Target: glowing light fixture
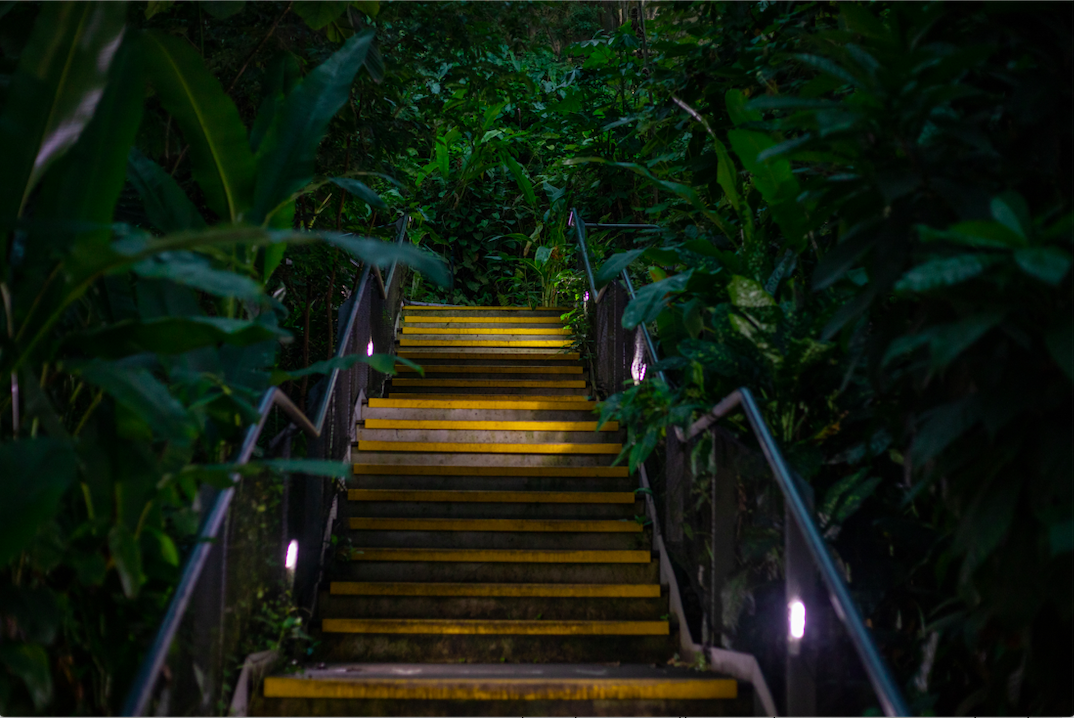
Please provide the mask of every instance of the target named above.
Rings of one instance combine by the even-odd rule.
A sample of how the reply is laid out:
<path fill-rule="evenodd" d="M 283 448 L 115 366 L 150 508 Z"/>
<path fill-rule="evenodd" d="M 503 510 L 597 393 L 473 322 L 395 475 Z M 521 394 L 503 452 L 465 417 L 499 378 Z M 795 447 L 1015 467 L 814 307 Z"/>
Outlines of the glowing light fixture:
<path fill-rule="evenodd" d="M 298 548 L 298 544 L 297 540 L 291 540 L 288 546 L 285 559 L 285 567 L 289 572 L 293 572 L 297 564 Z"/>
<path fill-rule="evenodd" d="M 789 628 L 789 638 L 793 641 L 798 641 L 803 638 L 806 621 L 806 610 L 804 604 L 799 600 L 794 600 L 788 604 Z"/>
<path fill-rule="evenodd" d="M 585 291 L 584 294 L 583 301 L 588 303 L 590 295 L 588 291 Z"/>
<path fill-rule="evenodd" d="M 374 353 L 374 344 L 372 339 L 371 338 L 367 346 L 367 356 L 372 356 Z"/>

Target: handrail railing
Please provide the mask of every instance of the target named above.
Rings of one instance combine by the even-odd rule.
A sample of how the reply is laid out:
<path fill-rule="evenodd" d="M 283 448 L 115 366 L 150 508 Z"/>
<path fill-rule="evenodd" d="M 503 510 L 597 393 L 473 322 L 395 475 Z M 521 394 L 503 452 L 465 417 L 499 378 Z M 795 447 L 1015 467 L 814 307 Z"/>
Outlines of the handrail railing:
<path fill-rule="evenodd" d="M 153 692 L 158 677 L 214 544 L 235 493 L 235 486 L 229 486 L 218 493 L 212 508 L 199 530 L 195 546 L 186 560 L 180 580 L 151 645 L 128 692 L 123 709 L 123 715 L 134 716 L 143 715 Z M 234 456 L 233 464 L 241 466 L 249 461 L 272 408 L 277 406 L 310 438 L 319 438 L 323 429 L 331 399 L 341 370 L 337 366 L 329 374 L 325 389 L 320 398 L 320 404 L 312 421 L 279 387 L 271 387 L 264 392 L 258 406 L 259 421 L 248 428 L 242 443 Z M 369 279 L 372 264 L 366 263 L 356 288 L 345 331 L 339 338 L 334 358 L 343 358 L 349 344 L 358 315 L 360 302 Z M 400 244 L 406 235 L 410 214 L 404 214 L 397 223 L 398 229 L 395 243 Z M 388 287 L 398 264 L 393 261 L 389 274 Z M 232 474 L 232 482 L 238 482 L 239 474 Z"/>
<path fill-rule="evenodd" d="M 807 501 L 748 388 L 742 387 L 723 399 L 705 415 L 696 421 L 685 434 L 685 440 L 692 439 L 738 407 L 742 408 L 757 439 L 767 462 L 784 497 L 786 508 L 800 532 L 827 589 L 835 612 L 845 627 L 884 712 L 888 716 L 910 716 L 909 708 L 890 671 L 865 625 L 860 612 L 824 541 Z M 596 287 L 585 241 L 585 229 L 589 227 L 631 229 L 649 229 L 654 225 L 626 225 L 586 224 L 576 210 L 572 208 L 570 222 L 575 227 L 591 290 L 596 298 Z M 646 328 L 641 324 L 647 349 L 653 362 L 658 361 L 655 346 Z M 636 296 L 625 268 L 622 275 L 631 300 Z"/>

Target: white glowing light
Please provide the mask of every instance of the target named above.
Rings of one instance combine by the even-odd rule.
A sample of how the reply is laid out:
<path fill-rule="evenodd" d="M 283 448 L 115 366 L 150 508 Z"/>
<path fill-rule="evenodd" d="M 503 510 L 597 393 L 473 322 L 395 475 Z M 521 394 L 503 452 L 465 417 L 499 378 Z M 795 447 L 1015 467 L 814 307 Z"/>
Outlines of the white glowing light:
<path fill-rule="evenodd" d="M 583 301 L 588 303 L 590 295 L 588 291 L 585 291 L 584 294 Z"/>
<path fill-rule="evenodd" d="M 372 356 L 374 353 L 374 344 L 372 339 L 371 338 L 367 346 L 367 356 Z"/>
<path fill-rule="evenodd" d="M 788 605 L 789 615 L 789 633 L 792 640 L 799 640 L 804 636 L 804 632 L 806 620 L 806 612 L 804 604 L 800 600 L 795 600 Z"/>
<path fill-rule="evenodd" d="M 290 571 L 294 570 L 297 564 L 298 548 L 298 544 L 297 540 L 291 540 L 287 549 L 285 561 L 285 568 Z"/>

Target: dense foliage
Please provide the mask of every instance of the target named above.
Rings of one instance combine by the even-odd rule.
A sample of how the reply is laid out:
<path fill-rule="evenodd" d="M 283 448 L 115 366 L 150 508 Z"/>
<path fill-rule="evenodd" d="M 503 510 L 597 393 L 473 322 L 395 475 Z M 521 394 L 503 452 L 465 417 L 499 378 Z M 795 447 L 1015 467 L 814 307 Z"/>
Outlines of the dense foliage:
<path fill-rule="evenodd" d="M 567 210 L 577 205 L 588 220 L 658 223 L 658 234 L 590 233 L 602 284 L 628 268 L 640 289 L 623 322 L 653 328 L 670 383 L 650 379 L 609 399 L 603 412 L 630 430 L 624 460 L 634 466 L 731 390 L 749 385 L 799 475 L 814 488 L 821 525 L 915 710 L 943 713 L 1070 713 L 1072 516 L 1071 115 L 1071 21 L 1064 6 L 913 3 L 586 3 L 153 2 L 125 5 L 0 4 L 0 376 L 0 492 L 0 583 L 0 711 L 114 712 L 170 591 L 197 517 L 192 507 L 200 484 L 216 482 L 261 390 L 276 381 L 304 407 L 312 379 L 302 369 L 331 355 L 338 308 L 354 285 L 357 261 L 390 261 L 388 248 L 344 233 L 389 237 L 403 212 L 412 216 L 410 261 L 427 270 L 407 290 L 414 301 L 575 305 L 584 290 Z M 780 572 L 780 511 L 743 512 L 733 607 Z M 741 648 L 734 615 L 725 617 L 725 645 Z M 449 264 L 455 283 L 438 282 L 433 253 Z"/>

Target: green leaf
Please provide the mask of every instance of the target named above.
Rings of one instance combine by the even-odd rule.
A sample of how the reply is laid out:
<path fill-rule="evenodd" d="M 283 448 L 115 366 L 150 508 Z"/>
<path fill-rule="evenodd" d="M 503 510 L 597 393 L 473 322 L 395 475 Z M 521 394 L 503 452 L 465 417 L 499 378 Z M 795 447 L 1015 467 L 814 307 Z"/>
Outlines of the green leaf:
<path fill-rule="evenodd" d="M 792 173 L 789 159 L 772 159 L 765 161 L 758 160 L 758 155 L 776 144 L 774 140 L 765 133 L 748 130 L 732 130 L 727 134 L 734 150 L 746 169 L 753 175 L 755 185 L 765 199 L 772 203 L 794 199 L 797 194 L 797 184 Z"/>
<path fill-rule="evenodd" d="M 157 542 L 161 560 L 172 566 L 178 566 L 180 558 L 178 550 L 172 538 L 166 532 L 150 527 L 146 527 L 146 531 L 155 538 Z"/>
<path fill-rule="evenodd" d="M 209 207 L 223 219 L 234 223 L 240 221 L 250 207 L 255 179 L 253 155 L 250 150 L 246 131 L 236 107 L 193 49 L 181 39 L 155 30 L 143 33 L 145 63 L 150 79 L 163 105 L 176 121 L 189 147 L 194 178 L 202 189 Z"/>
<path fill-rule="evenodd" d="M 727 197 L 732 207 L 744 222 L 748 222 L 752 226 L 752 217 L 748 217 L 743 213 L 742 200 L 739 191 L 739 184 L 738 171 L 725 146 L 719 139 L 714 138 L 714 143 L 716 150 L 718 162 L 717 171 L 717 181 Z"/>
<path fill-rule="evenodd" d="M 155 228 L 165 233 L 186 230 L 199 229 L 205 227 L 205 222 L 195 206 L 171 176 L 157 164 L 143 155 L 136 147 L 131 147 L 127 164 L 127 177 L 138 192 L 149 220 Z"/>
<path fill-rule="evenodd" d="M 996 221 L 982 220 L 972 220 L 953 225 L 946 230 L 940 230 L 922 225 L 917 226 L 921 240 L 925 242 L 943 241 L 976 247 L 1008 249 L 1026 246 L 1026 240 L 1017 233 Z"/>
<path fill-rule="evenodd" d="M 380 209 L 387 209 L 388 205 L 371 189 L 361 181 L 351 178 L 332 178 L 330 181 L 373 207 Z"/>
<path fill-rule="evenodd" d="M 981 414 L 979 403 L 972 395 L 935 408 L 922 415 L 922 426 L 915 436 L 911 451 L 911 456 L 914 464 L 919 466 L 939 453 L 979 421 Z"/>
<path fill-rule="evenodd" d="M 632 329 L 641 324 L 651 322 L 665 308 L 665 297 L 670 293 L 683 291 L 693 272 L 691 269 L 658 282 L 645 286 L 637 292 L 635 298 L 628 304 L 623 313 L 622 320 L 622 326 L 627 329 Z"/>
<path fill-rule="evenodd" d="M 43 646 L 34 644 L 0 643 L 0 664 L 23 682 L 27 688 L 37 711 L 43 711 L 50 702 L 52 694 L 52 682 L 49 658 Z"/>
<path fill-rule="evenodd" d="M 521 166 L 508 151 L 502 150 L 500 154 L 503 162 L 511 173 L 523 194 L 527 202 L 531 207 L 536 208 L 537 204 L 536 197 L 530 180 Z"/>
<path fill-rule="evenodd" d="M 373 369 L 383 374 L 394 375 L 396 374 L 395 364 L 401 363 L 415 369 L 422 376 L 424 376 L 424 370 L 421 366 L 409 359 L 395 355 L 381 354 L 374 354 L 365 359 L 365 360 Z"/>
<path fill-rule="evenodd" d="M 762 120 L 762 116 L 760 112 L 750 108 L 747 104 L 745 95 L 741 90 L 735 89 L 726 90 L 725 97 L 725 101 L 727 109 L 732 121 L 736 125 L 740 125 L 752 122 L 758 122 Z"/>
<path fill-rule="evenodd" d="M 43 6 L 15 72 L 12 76 L 0 120 L 0 226 L 9 226 L 22 212 L 31 192 L 51 166 L 79 141 L 103 97 L 111 64 L 122 38 L 126 7 L 117 3 L 50 3 Z M 6 263 L 9 253 L 5 243 L 0 245 L 0 269 Z"/>
<path fill-rule="evenodd" d="M 1070 519 L 1054 524 L 1049 527 L 1049 543 L 1052 557 L 1064 553 L 1068 553 L 1074 550 L 1074 519 Z"/>
<path fill-rule="evenodd" d="M 167 388 L 146 369 L 133 369 L 117 363 L 95 360 L 77 370 L 88 383 L 102 388 L 105 392 L 146 422 L 153 431 L 157 439 L 174 439 L 180 441 L 190 441 L 197 435 L 197 428 L 182 404 L 169 393 Z"/>
<path fill-rule="evenodd" d="M 393 375 L 397 373 L 395 366 L 398 362 L 411 367 L 424 377 L 424 368 L 409 359 L 393 355 L 376 353 L 368 356 L 358 354 L 343 356 L 317 362 L 305 368 L 289 372 L 277 371 L 273 372 L 273 383 L 278 385 L 284 381 L 314 374 L 326 374 L 338 368 L 342 370 L 348 369 L 359 363 L 366 363 L 376 371 L 384 374 Z"/>
<path fill-rule="evenodd" d="M 992 199 L 991 204 L 991 212 L 994 218 L 1001 224 L 1017 234 L 1024 240 L 1028 240 L 1032 232 L 1032 224 L 1028 206 L 1022 196 L 1016 192 L 1008 191 Z"/>
<path fill-rule="evenodd" d="M 96 329 L 68 335 L 65 343 L 95 356 L 112 359 L 146 352 L 173 355 L 220 343 L 238 346 L 248 346 L 289 336 L 284 330 L 253 321 L 205 316 L 168 316 L 138 321 L 124 320 Z"/>
<path fill-rule="evenodd" d="M 598 289 L 614 279 L 618 279 L 625 268 L 633 264 L 641 255 L 645 253 L 645 249 L 633 249 L 628 251 L 616 254 L 612 254 L 610 259 L 602 265 L 598 271 L 595 279 Z"/>
<path fill-rule="evenodd" d="M 34 539 L 41 524 L 53 518 L 57 511 L 63 494 L 75 477 L 76 466 L 74 450 L 69 443 L 53 438 L 37 438 L 0 443 L 0 490 L 5 498 L 0 503 L 0 566 L 5 566 Z"/>
<path fill-rule="evenodd" d="M 147 20 L 158 14 L 166 11 L 172 7 L 175 3 L 175 0 L 148 0 L 144 15 Z"/>
<path fill-rule="evenodd" d="M 1053 359 L 1063 370 L 1071 381 L 1074 381 L 1074 329 L 1069 322 L 1061 322 L 1047 333 L 1045 337 L 1045 342 Z"/>
<path fill-rule="evenodd" d="M 535 264 L 539 267 L 547 263 L 551 257 L 553 248 L 549 246 L 541 246 L 535 251 L 534 260 Z"/>
<path fill-rule="evenodd" d="M 281 473 L 296 473 L 317 476 L 327 476 L 339 478 L 346 478 L 353 474 L 353 469 L 350 464 L 339 461 L 303 459 L 273 459 L 254 462 L 253 465 L 265 467 Z"/>
<path fill-rule="evenodd" d="M 237 14 L 243 10 L 245 6 L 245 0 L 202 0 L 201 5 L 204 10 L 212 17 L 217 20 L 225 20 Z"/>
<path fill-rule="evenodd" d="M 124 594 L 127 598 L 132 599 L 137 596 L 145 579 L 142 569 L 142 560 L 141 551 L 137 540 L 132 532 L 123 524 L 115 524 L 109 532 L 108 539 L 109 550 L 119 575 Z"/>
<path fill-rule="evenodd" d="M 961 283 L 979 275 L 989 267 L 1003 259 L 1001 255 L 963 254 L 958 256 L 936 259 L 917 266 L 906 272 L 895 286 L 896 291 L 905 292 L 924 292 Z"/>
<path fill-rule="evenodd" d="M 135 274 L 141 277 L 156 279 L 164 279 L 205 292 L 214 296 L 227 297 L 235 297 L 246 301 L 257 302 L 263 297 L 260 285 L 247 277 L 230 272 L 213 268 L 208 259 L 191 252 L 174 252 L 160 254 L 135 264 L 132 268 Z"/>
<path fill-rule="evenodd" d="M 374 38 L 374 30 L 367 29 L 352 36 L 327 60 L 311 72 L 286 98 L 259 149 L 257 157 L 257 175 L 253 221 L 261 222 L 294 193 L 309 183 L 314 175 L 316 151 L 331 119 L 347 100 L 351 84 L 364 61 Z"/>
<path fill-rule="evenodd" d="M 759 282 L 742 276 L 734 275 L 728 285 L 728 293 L 733 305 L 745 308 L 774 307 L 777 303 Z"/>
<path fill-rule="evenodd" d="M 1027 274 L 1049 285 L 1056 286 L 1060 284 L 1071 268 L 1071 257 L 1068 251 L 1052 246 L 1039 246 L 1017 249 L 1014 253 L 1014 259 L 1018 266 Z"/>
<path fill-rule="evenodd" d="M 447 266 L 436 256 L 409 245 L 400 245 L 375 239 L 354 237 L 333 233 L 323 233 L 319 235 L 328 243 L 350 252 L 355 257 L 383 268 L 396 261 L 406 264 L 440 286 L 451 286 L 452 278 Z"/>
<path fill-rule="evenodd" d="M 958 322 L 936 326 L 930 330 L 930 340 L 931 364 L 934 369 L 940 369 L 956 359 L 964 351 L 1003 319 L 1004 313 L 999 311 L 990 311 L 973 315 Z"/>
<path fill-rule="evenodd" d="M 338 19 L 346 10 L 349 4 L 349 0 L 309 0 L 295 3 L 292 7 L 294 12 L 301 17 L 312 30 L 321 30 L 330 23 Z"/>
<path fill-rule="evenodd" d="M 845 83 L 857 86 L 859 83 L 858 79 L 848 71 L 830 60 L 819 56 L 807 54 L 795 54 L 791 56 L 804 64 L 833 77 Z"/>

